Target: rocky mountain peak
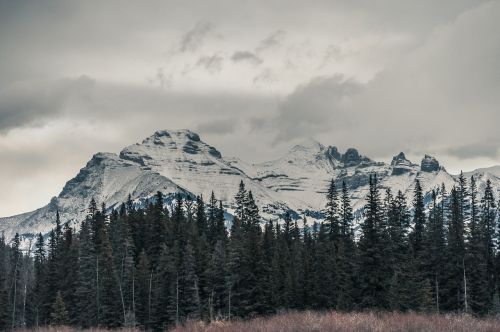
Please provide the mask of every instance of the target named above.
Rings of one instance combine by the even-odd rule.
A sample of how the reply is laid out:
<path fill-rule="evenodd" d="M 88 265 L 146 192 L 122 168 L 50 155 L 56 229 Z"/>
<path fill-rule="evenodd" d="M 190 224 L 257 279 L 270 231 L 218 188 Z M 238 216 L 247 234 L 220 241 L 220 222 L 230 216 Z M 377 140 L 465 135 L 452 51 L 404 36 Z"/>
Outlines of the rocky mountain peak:
<path fill-rule="evenodd" d="M 399 154 L 393 157 L 391 164 L 393 166 L 400 164 L 406 164 L 411 162 L 406 158 L 404 152 L 400 152 Z"/>
<path fill-rule="evenodd" d="M 184 153 L 191 155 L 206 155 L 217 158 L 222 158 L 221 154 L 218 150 L 202 141 L 197 133 L 189 130 L 159 130 L 139 143 L 127 147 L 120 152 L 120 158 L 136 162 L 142 165 L 148 164 L 148 160 L 164 160 L 169 155 L 181 155 Z"/>
<path fill-rule="evenodd" d="M 342 159 L 342 154 L 339 152 L 337 147 L 335 146 L 328 146 L 327 151 L 326 149 L 326 154 L 332 159 L 339 161 Z"/>
<path fill-rule="evenodd" d="M 440 165 L 436 158 L 426 154 L 422 160 L 421 163 L 421 171 L 426 172 L 435 172 L 440 170 Z"/>
<path fill-rule="evenodd" d="M 353 148 L 348 148 L 344 154 L 342 156 L 341 160 L 344 165 L 344 167 L 347 167 L 356 166 L 364 162 L 371 162 L 371 160 L 367 157 L 360 155 L 357 149 Z"/>
<path fill-rule="evenodd" d="M 411 161 L 408 160 L 403 152 L 400 152 L 398 155 L 394 156 L 391 162 L 392 170 L 392 175 L 399 175 L 410 172 L 413 170 L 416 165 L 412 164 Z"/>

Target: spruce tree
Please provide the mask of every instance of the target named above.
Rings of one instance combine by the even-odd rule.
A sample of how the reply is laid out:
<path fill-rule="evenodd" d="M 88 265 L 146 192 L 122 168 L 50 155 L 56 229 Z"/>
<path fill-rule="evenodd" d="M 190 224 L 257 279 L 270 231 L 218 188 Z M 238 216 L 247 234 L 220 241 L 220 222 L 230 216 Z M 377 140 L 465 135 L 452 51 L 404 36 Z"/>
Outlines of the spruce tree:
<path fill-rule="evenodd" d="M 425 225 L 426 219 L 424 202 L 422 188 L 418 179 L 415 183 L 413 202 L 413 229 L 409 236 L 410 242 L 411 261 L 410 272 L 410 288 L 415 290 L 409 307 L 414 310 L 418 309 L 423 310 L 430 310 L 432 299 L 430 282 L 426 277 L 425 271 L 428 271 L 427 257 L 425 255 Z"/>
<path fill-rule="evenodd" d="M 497 224 L 495 197 L 494 196 L 491 181 L 487 178 L 486 184 L 480 206 L 481 213 L 480 217 L 481 226 L 480 228 L 483 232 L 482 236 L 484 243 L 487 279 L 490 301 L 492 302 L 495 291 L 495 256 L 496 248 L 495 243 Z"/>
<path fill-rule="evenodd" d="M 359 268 L 360 308 L 364 309 L 375 308 L 388 308 L 387 293 L 388 287 L 384 268 L 386 264 L 384 253 L 384 245 L 382 242 L 382 231 L 381 227 L 382 221 L 382 215 L 379 190 L 376 175 L 370 175 L 369 182 L 369 192 L 367 196 L 367 203 L 364 209 L 364 220 L 361 226 L 361 235 L 358 246 L 359 250 Z"/>
<path fill-rule="evenodd" d="M 446 194 L 443 188 L 440 192 L 441 202 L 439 205 L 437 201 L 438 197 L 437 191 L 433 190 L 431 195 L 432 199 L 429 216 L 427 233 L 426 234 L 426 245 L 425 256 L 427 257 L 428 267 L 427 276 L 431 281 L 433 292 L 433 300 L 435 311 L 440 313 L 440 303 L 443 294 L 441 288 L 443 276 L 445 260 L 443 256 L 446 247 L 445 238 L 444 220 L 442 211 Z"/>
<path fill-rule="evenodd" d="M 229 272 L 227 283 L 228 292 L 227 305 L 228 310 L 227 315 L 228 319 L 235 317 L 239 317 L 243 316 L 243 310 L 241 309 L 244 295 L 244 285 L 242 279 L 243 279 L 244 253 L 245 255 L 244 246 L 244 235 L 242 224 L 239 218 L 235 216 L 232 223 L 230 235 L 229 246 L 228 268 Z"/>
<path fill-rule="evenodd" d="M 356 245 L 354 240 L 353 225 L 353 219 L 354 219 L 347 185 L 344 180 L 342 183 L 342 189 L 340 209 L 340 237 L 338 255 L 337 273 L 338 277 L 337 298 L 337 309 L 345 311 L 353 309 L 355 302 L 355 279 L 357 266 L 356 265 Z"/>
<path fill-rule="evenodd" d="M 44 303 L 48 289 L 46 287 L 46 283 L 45 279 L 46 275 L 46 253 L 44 239 L 40 232 L 37 236 L 37 240 L 35 244 L 34 259 L 34 283 L 33 288 L 34 316 L 34 322 L 35 326 L 39 326 L 45 321 L 47 320 L 48 310 L 46 303 Z"/>
<path fill-rule="evenodd" d="M 464 266 L 465 252 L 464 229 L 460 188 L 453 187 L 450 193 L 447 238 L 447 245 L 445 253 L 446 257 L 446 271 L 444 276 L 443 289 L 443 309 L 456 312 L 465 310 Z"/>
<path fill-rule="evenodd" d="M 10 285 L 9 290 L 10 309 L 11 319 L 11 324 L 12 328 L 14 328 L 21 325 L 22 298 L 21 293 L 22 287 L 21 276 L 23 257 L 20 247 L 21 240 L 20 236 L 17 232 L 11 242 L 10 251 L 10 270 L 8 275 L 9 279 L 8 285 Z"/>
<path fill-rule="evenodd" d="M 214 251 L 212 253 L 208 270 L 208 281 L 207 285 L 208 303 L 209 320 L 220 319 L 225 317 L 227 305 L 226 301 L 227 297 L 227 265 L 226 249 L 223 241 L 219 240 L 215 245 Z"/>
<path fill-rule="evenodd" d="M 139 256 L 137 266 L 137 270 L 135 274 L 136 295 L 135 302 L 135 310 L 137 322 L 145 329 L 150 328 L 152 315 L 151 307 L 152 291 L 151 287 L 152 279 L 152 273 L 149 260 L 144 250 L 143 250 Z"/>
<path fill-rule="evenodd" d="M 198 276 L 196 274 L 196 268 L 194 255 L 192 246 L 189 242 L 184 249 L 182 264 L 181 264 L 178 276 L 179 290 L 179 315 L 182 320 L 191 319 L 196 320 L 201 318 L 201 310 L 199 282 Z"/>
<path fill-rule="evenodd" d="M 8 292 L 7 283 L 7 274 L 2 272 L 0 275 L 0 330 L 7 330 L 10 326 L 10 314 L 9 316 L 10 309 Z M 7 247 L 3 233 L 0 236 L 0 271 L 8 271 L 7 256 Z"/>
<path fill-rule="evenodd" d="M 124 318 L 121 304 L 118 282 L 113 263 L 111 246 L 105 227 L 101 236 L 101 252 L 98 257 L 99 269 L 99 279 L 98 283 L 99 297 L 99 301 L 98 305 L 100 311 L 99 324 L 109 328 L 114 328 L 120 326 L 124 323 Z"/>
<path fill-rule="evenodd" d="M 467 247 L 467 262 L 466 266 L 470 288 L 470 304 L 472 311 L 478 314 L 483 315 L 487 313 L 491 304 L 490 292 L 488 288 L 487 253 L 486 240 L 483 238 L 486 233 L 485 225 L 480 219 L 478 208 L 477 189 L 474 177 L 470 178 L 470 217 Z"/>
<path fill-rule="evenodd" d="M 52 306 L 51 315 L 50 313 L 51 321 L 51 325 L 55 326 L 59 326 L 68 325 L 70 320 L 69 319 L 69 315 L 67 309 L 60 291 L 58 291 L 55 297 L 55 300 Z"/>
<path fill-rule="evenodd" d="M 76 290 L 75 294 L 76 300 L 76 310 L 78 313 L 78 320 L 77 325 L 81 327 L 86 328 L 97 325 L 97 305 L 96 301 L 98 293 L 97 290 L 97 258 L 92 238 L 91 217 L 89 216 L 81 225 L 79 234 L 78 251 L 78 272 Z"/>

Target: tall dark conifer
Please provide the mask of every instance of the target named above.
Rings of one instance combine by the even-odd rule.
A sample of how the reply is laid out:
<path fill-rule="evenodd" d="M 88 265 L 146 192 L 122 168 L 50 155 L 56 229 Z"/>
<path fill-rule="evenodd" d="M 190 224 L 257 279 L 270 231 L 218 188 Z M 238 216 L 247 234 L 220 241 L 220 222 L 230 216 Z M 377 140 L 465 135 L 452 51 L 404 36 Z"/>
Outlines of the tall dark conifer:
<path fill-rule="evenodd" d="M 353 226 L 353 221 L 354 219 L 348 190 L 346 182 L 342 181 L 342 189 L 340 209 L 340 237 L 338 254 L 337 273 L 337 281 L 338 285 L 337 290 L 337 309 L 342 310 L 350 310 L 354 308 L 355 302 L 355 279 L 357 267 L 356 264 L 356 247 L 354 239 Z"/>
<path fill-rule="evenodd" d="M 486 231 L 484 223 L 480 221 L 476 182 L 473 176 L 470 180 L 470 219 L 467 246 L 466 267 L 466 271 L 469 282 L 469 293 L 470 305 L 472 312 L 482 315 L 487 313 L 491 304 L 490 292 L 488 288 L 487 253 L 486 242 L 484 238 Z"/>
<path fill-rule="evenodd" d="M 370 175 L 369 184 L 369 192 L 367 196 L 367 203 L 364 209 L 364 220 L 361 229 L 361 236 L 359 242 L 359 269 L 360 307 L 364 309 L 373 308 L 388 308 L 388 303 L 387 295 L 388 283 L 385 273 L 386 259 L 384 255 L 384 243 L 382 243 L 382 231 L 381 227 L 382 221 L 382 215 L 379 190 L 376 175 Z"/>

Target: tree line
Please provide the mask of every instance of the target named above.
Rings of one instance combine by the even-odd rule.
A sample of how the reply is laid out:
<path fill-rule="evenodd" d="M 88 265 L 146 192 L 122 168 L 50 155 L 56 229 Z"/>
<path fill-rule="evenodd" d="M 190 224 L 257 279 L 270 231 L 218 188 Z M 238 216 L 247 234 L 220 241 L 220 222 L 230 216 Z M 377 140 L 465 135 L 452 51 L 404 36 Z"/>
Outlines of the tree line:
<path fill-rule="evenodd" d="M 228 232 L 223 204 L 212 195 L 207 203 L 200 196 L 195 199 L 177 194 L 170 210 L 165 206 L 163 193 L 159 192 L 141 208 L 135 208 L 131 199 L 108 214 L 105 205 L 99 207 L 93 198 L 78 232 L 62 222 L 57 214 L 54 228 L 45 239 L 40 233 L 23 251 L 19 233 L 8 244 L 2 235 L 0 242 L 0 331 L 23 326 L 70 325 L 83 328 L 133 326 L 151 330 L 161 330 L 190 319 L 210 321 L 220 319 L 245 318 L 292 309 L 355 311 L 372 310 L 442 312 L 465 312 L 480 316 L 499 314 L 500 234 L 498 227 L 499 211 L 489 179 L 483 192 L 479 193 L 473 176 L 469 181 L 462 175 L 448 194 L 444 186 L 425 197 L 419 181 L 415 182 L 412 202 L 409 207 L 404 193 L 380 188 L 376 175 L 371 175 L 362 220 L 355 224 L 347 183 L 331 181 L 327 191 L 323 222 L 310 225 L 306 219 L 294 219 L 288 211 L 277 221 L 262 219 L 252 194 L 241 181 L 234 202 L 234 216 Z"/>

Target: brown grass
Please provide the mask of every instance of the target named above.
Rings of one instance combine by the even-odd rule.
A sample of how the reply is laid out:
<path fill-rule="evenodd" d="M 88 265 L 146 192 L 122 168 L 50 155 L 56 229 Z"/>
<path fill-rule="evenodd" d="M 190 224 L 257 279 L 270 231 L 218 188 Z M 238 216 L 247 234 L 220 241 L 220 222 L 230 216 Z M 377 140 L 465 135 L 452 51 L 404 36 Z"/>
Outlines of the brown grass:
<path fill-rule="evenodd" d="M 109 331 L 118 332 L 140 332 L 140 330 L 139 329 L 127 328 L 116 329 L 112 330 L 99 328 L 85 329 L 83 330 L 70 327 L 63 326 L 60 326 L 56 327 L 48 327 L 28 329 L 16 329 L 15 332 L 77 332 L 75 331 L 82 332 L 111 332 Z"/>
<path fill-rule="evenodd" d="M 299 332 L 308 331 L 321 332 L 325 331 L 360 332 L 423 332 L 432 331 L 455 332 L 500 332 L 500 319 L 491 318 L 485 319 L 480 319 L 467 315 L 444 315 L 409 313 L 353 313 L 325 312 L 325 313 L 306 311 L 304 312 L 291 312 L 280 314 L 265 318 L 257 318 L 249 320 L 235 321 L 220 321 L 207 324 L 200 322 L 190 322 L 172 329 L 171 332 L 271 332 Z M 71 332 L 79 330 L 66 327 L 52 327 L 35 330 L 16 330 L 16 332 Z M 91 329 L 83 331 L 90 332 L 107 332 L 103 329 Z M 136 332 L 139 330 L 127 329 L 114 330 L 116 331 L 127 332 Z"/>
<path fill-rule="evenodd" d="M 190 322 L 171 331 L 176 332 L 246 332 L 250 331 L 261 332 L 295 332 L 310 331 L 321 332 L 325 331 L 360 332 L 397 332 L 401 331 L 422 332 L 427 331 L 462 332 L 489 332 L 500 331 L 500 319 L 479 319 L 465 315 L 429 315 L 413 313 L 402 314 L 398 313 L 346 313 L 332 312 L 322 313 L 306 311 L 307 312 L 293 312 L 272 316 L 268 318 L 258 318 L 246 321 L 216 322 L 208 325 L 198 322 Z"/>

